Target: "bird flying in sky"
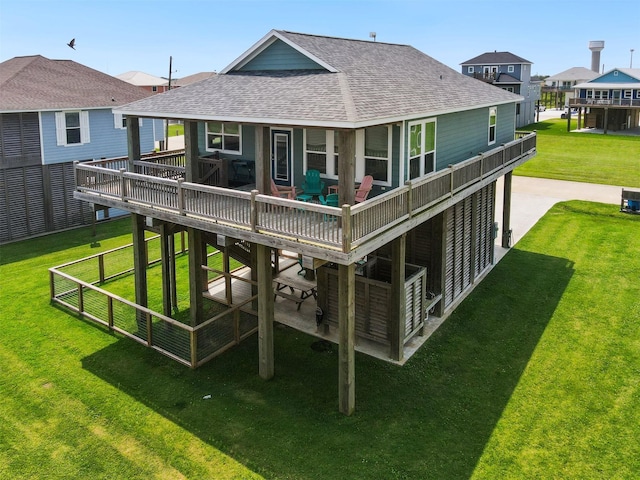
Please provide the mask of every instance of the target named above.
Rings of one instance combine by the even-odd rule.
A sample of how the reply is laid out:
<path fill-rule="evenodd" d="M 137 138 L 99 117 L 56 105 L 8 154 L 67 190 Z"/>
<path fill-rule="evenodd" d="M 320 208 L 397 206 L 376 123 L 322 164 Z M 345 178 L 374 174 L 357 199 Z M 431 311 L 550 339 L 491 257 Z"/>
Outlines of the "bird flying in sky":
<path fill-rule="evenodd" d="M 75 38 L 73 38 L 67 45 L 73 49 L 75 50 Z"/>

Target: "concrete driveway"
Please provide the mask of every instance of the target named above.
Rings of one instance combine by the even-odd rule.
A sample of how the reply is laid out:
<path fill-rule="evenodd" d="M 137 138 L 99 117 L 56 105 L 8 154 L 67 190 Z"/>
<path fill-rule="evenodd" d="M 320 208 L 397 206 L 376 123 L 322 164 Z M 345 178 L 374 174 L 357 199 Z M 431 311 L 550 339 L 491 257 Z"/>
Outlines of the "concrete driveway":
<path fill-rule="evenodd" d="M 556 203 L 569 200 L 582 200 L 610 204 L 619 206 L 622 187 L 528 177 L 513 175 L 512 187 L 511 218 L 512 240 L 512 246 L 516 244 L 537 222 Z M 496 202 L 496 221 L 499 225 L 499 233 L 496 242 L 496 262 L 500 260 L 508 250 L 501 247 L 502 215 L 504 186 L 502 177 L 497 181 Z"/>

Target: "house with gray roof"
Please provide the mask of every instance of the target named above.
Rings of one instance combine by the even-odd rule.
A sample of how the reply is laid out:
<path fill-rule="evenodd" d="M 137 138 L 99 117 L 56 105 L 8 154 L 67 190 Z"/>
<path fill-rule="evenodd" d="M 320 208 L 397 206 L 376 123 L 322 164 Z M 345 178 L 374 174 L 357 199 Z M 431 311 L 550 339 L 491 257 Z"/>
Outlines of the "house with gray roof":
<path fill-rule="evenodd" d="M 509 211 L 511 171 L 536 154 L 536 135 L 515 133 L 516 109 L 523 97 L 462 75 L 411 46 L 272 30 L 220 72 L 208 79 L 116 108 L 134 127 L 138 118 L 173 118 L 185 121 L 185 155 L 183 164 L 168 162 L 161 173 L 134 174 L 140 163 L 136 128 L 129 129 L 129 171 L 88 164 L 77 164 L 76 199 L 128 210 L 132 215 L 137 305 L 142 305 L 136 326 L 117 330 L 193 368 L 257 333 L 259 375 L 266 379 L 274 376 L 274 321 L 305 333 L 316 340 L 338 344 L 338 394 L 340 411 L 348 415 L 355 409 L 355 351 L 402 366 L 493 266 L 496 180 L 505 177 L 502 245 L 510 245 Z M 163 286 L 164 312 L 153 317 L 147 313 L 147 273 L 144 242 L 145 230 L 157 231 L 163 240 L 163 272 L 175 268 L 172 245 L 175 232 L 186 231 L 189 244 L 189 286 L 175 286 L 168 274 Z M 175 307 L 171 293 L 176 288 L 190 291 L 189 318 L 185 325 L 170 318 Z M 224 255 L 219 280 L 207 281 L 207 245 Z M 366 199 L 356 202 L 358 185 L 373 183 Z M 229 269 L 230 257 L 247 266 L 234 272 Z"/>
<path fill-rule="evenodd" d="M 158 77 L 139 71 L 129 71 L 115 76 L 117 78 L 140 88 L 146 91 L 154 93 L 162 93 L 169 90 L 168 82 L 166 78 Z"/>
<path fill-rule="evenodd" d="M 546 78 L 545 84 L 542 88 L 542 95 L 546 104 L 558 108 L 569 105 L 570 99 L 574 98 L 574 86 L 580 83 L 586 82 L 598 76 L 598 72 L 582 67 L 572 67 L 572 68 Z"/>
<path fill-rule="evenodd" d="M 602 129 L 605 134 L 610 131 L 628 131 L 627 133 L 640 133 L 640 69 L 626 68 L 615 68 L 586 82 L 580 83 L 574 86 L 575 96 L 571 99 L 569 104 L 572 109 L 577 109 L 578 121 L 577 128 L 591 128 Z"/>
<path fill-rule="evenodd" d="M 487 52 L 461 63 L 463 74 L 493 85 L 521 96 L 523 100 L 516 106 L 516 127 L 519 128 L 535 122 L 535 106 L 540 97 L 540 83 L 532 80 L 531 75 L 532 62 L 509 52 L 495 52 Z"/>
<path fill-rule="evenodd" d="M 126 119 L 120 114 L 114 114 L 111 108 L 144 98 L 149 94 L 118 79 L 69 60 L 51 60 L 39 55 L 13 58 L 0 64 L 0 195 L 0 242 L 8 241 L 89 223 L 93 213 L 87 204 L 73 199 L 73 162 L 127 155 Z M 154 121 L 145 119 L 140 125 L 141 147 L 145 152 L 154 150 Z M 160 132 L 162 121 L 157 121 Z"/>

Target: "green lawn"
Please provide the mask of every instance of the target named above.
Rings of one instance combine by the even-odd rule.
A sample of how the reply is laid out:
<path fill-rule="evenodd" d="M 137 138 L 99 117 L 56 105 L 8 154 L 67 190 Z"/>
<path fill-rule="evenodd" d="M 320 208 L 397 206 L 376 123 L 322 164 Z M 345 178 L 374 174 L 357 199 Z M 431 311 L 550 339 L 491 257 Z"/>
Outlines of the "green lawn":
<path fill-rule="evenodd" d="M 583 133 L 567 132 L 567 120 L 559 119 L 550 119 L 532 125 L 522 130 L 537 130 L 538 134 L 537 145 L 538 153 L 536 157 L 515 170 L 515 175 L 631 187 L 640 187 L 640 137 L 623 136 L 611 134 L 605 135 Z M 574 120 L 572 128 L 576 128 Z"/>
<path fill-rule="evenodd" d="M 640 469 L 640 424 L 638 420 L 640 360 L 640 251 L 637 243 L 640 217 L 618 213 L 615 206 L 576 202 L 557 205 L 516 245 L 406 366 L 400 368 L 360 355 L 356 356 L 357 412 L 349 418 L 337 413 L 337 353 L 311 350 L 312 338 L 286 328 L 275 328 L 276 377 L 267 383 L 258 377 L 257 339 L 252 338 L 196 371 L 189 370 L 130 340 L 121 338 L 48 303 L 48 267 L 130 242 L 128 220 L 99 224 L 97 239 L 86 228 L 0 247 L 0 393 L 0 478 L 22 479 L 43 478 L 158 478 L 409 479 L 438 478 L 633 478 Z"/>
<path fill-rule="evenodd" d="M 168 126 L 168 133 L 170 137 L 175 136 L 184 135 L 184 125 L 182 124 L 172 124 Z"/>

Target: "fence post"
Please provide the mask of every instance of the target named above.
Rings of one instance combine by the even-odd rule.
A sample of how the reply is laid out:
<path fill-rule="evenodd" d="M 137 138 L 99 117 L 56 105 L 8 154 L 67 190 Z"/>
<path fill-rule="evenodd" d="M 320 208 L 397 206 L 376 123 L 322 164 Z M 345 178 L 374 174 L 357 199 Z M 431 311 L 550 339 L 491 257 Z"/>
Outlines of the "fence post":
<path fill-rule="evenodd" d="M 183 185 L 184 179 L 180 177 L 177 181 L 177 192 L 178 210 L 180 215 L 185 215 L 185 210 L 184 212 L 185 204 Z"/>
<path fill-rule="evenodd" d="M 126 194 L 127 196 L 126 188 L 126 184 L 124 174 L 127 170 L 125 168 L 121 168 L 120 170 L 119 168 L 120 176 L 121 200 L 126 203 Z"/>
<path fill-rule="evenodd" d="M 99 281 L 100 283 L 104 283 L 105 279 L 104 262 L 104 254 L 100 254 L 98 258 L 99 276 Z"/>
<path fill-rule="evenodd" d="M 153 346 L 152 337 L 152 318 L 150 312 L 146 311 L 148 312 L 145 312 L 146 325 L 147 335 L 147 344 L 150 348 L 151 347 Z"/>
<path fill-rule="evenodd" d="M 113 299 L 110 295 L 107 298 L 107 309 L 108 321 L 109 329 L 112 330 L 114 325 L 113 312 Z"/>
<path fill-rule="evenodd" d="M 78 305 L 79 313 L 83 314 L 84 310 L 84 306 L 83 289 L 82 285 L 79 283 L 77 283 L 78 293 Z"/>
<path fill-rule="evenodd" d="M 454 165 L 450 164 L 447 166 L 449 167 L 450 183 L 450 197 L 453 197 L 454 193 L 454 178 L 453 174 L 454 170 Z"/>
<path fill-rule="evenodd" d="M 50 298 L 52 302 L 55 298 L 55 276 L 54 272 L 50 269 L 49 271 L 50 281 Z"/>
<path fill-rule="evenodd" d="M 347 204 L 342 206 L 342 235 L 343 253 L 349 253 L 351 249 L 352 235 L 352 225 L 351 206 Z"/>
<path fill-rule="evenodd" d="M 257 230 L 257 220 L 258 222 L 256 195 L 260 192 L 255 189 L 251 191 L 250 210 L 250 218 L 251 230 L 255 233 Z"/>
<path fill-rule="evenodd" d="M 412 181 L 408 180 L 404 182 L 407 189 L 407 196 L 406 194 L 407 202 L 407 212 L 410 219 L 412 217 L 413 207 L 412 202 L 413 204 L 413 196 Z"/>
<path fill-rule="evenodd" d="M 190 330 L 190 358 L 191 368 L 197 368 L 197 330 Z"/>
<path fill-rule="evenodd" d="M 80 162 L 78 161 L 73 161 L 74 180 L 74 183 L 77 189 L 78 185 L 79 187 L 78 180 L 78 173 L 77 168 Z"/>

